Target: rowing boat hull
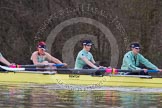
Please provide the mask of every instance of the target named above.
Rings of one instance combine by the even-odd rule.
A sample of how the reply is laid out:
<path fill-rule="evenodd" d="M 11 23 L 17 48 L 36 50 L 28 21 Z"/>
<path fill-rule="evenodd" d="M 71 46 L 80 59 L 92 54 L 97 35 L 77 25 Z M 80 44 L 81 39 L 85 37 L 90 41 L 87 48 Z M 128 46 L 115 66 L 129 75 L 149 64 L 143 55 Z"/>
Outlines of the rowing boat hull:
<path fill-rule="evenodd" d="M 147 87 L 158 88 L 162 88 L 162 78 L 140 78 L 136 76 L 102 76 L 96 76 L 86 75 L 68 74 L 64 74 L 46 75 L 40 74 L 22 73 L 12 73 L 8 72 L 10 73 L 0 73 L 0 83 L 29 83 L 46 84 L 52 84 L 67 85 L 86 85 L 95 87 L 106 86 L 117 86 L 122 87 L 120 86 L 135 87 Z"/>

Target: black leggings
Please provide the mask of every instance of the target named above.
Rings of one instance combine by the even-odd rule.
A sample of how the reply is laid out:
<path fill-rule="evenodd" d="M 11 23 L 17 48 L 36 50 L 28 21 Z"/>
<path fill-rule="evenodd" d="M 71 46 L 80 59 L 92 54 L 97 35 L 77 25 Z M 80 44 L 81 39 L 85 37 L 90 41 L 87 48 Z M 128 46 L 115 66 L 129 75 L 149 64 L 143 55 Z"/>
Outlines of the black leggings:
<path fill-rule="evenodd" d="M 86 65 L 83 66 L 83 69 L 93 69 L 93 68 L 86 64 Z M 98 67 L 99 67 L 99 65 L 95 63 L 94 65 Z"/>
<path fill-rule="evenodd" d="M 103 72 L 102 72 L 98 70 L 99 71 L 92 72 L 91 75 L 94 76 L 102 75 L 103 77 Z M 83 69 L 94 69 L 88 65 L 85 65 L 84 64 Z M 99 67 L 99 65 L 95 63 L 94 65 L 98 67 Z"/>
<path fill-rule="evenodd" d="M 127 72 L 126 75 L 149 75 L 148 72 L 140 71 L 142 72 Z"/>

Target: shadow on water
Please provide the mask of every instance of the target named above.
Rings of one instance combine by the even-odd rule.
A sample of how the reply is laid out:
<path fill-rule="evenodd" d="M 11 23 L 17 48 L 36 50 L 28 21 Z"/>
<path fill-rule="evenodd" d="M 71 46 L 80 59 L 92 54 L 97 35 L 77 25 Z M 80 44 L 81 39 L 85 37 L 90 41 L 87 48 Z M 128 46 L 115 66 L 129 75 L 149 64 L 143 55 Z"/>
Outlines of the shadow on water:
<path fill-rule="evenodd" d="M 0 108 L 52 108 L 77 108 L 100 107 L 105 108 L 109 107 L 109 108 L 113 107 L 134 108 L 138 108 L 142 107 L 153 108 L 162 107 L 162 89 L 158 88 L 157 89 L 137 88 L 131 88 L 111 87 L 103 87 L 99 89 L 94 90 L 80 91 L 76 91 L 72 90 L 62 89 L 57 85 L 46 85 L 26 84 L 18 84 L 12 85 L 14 84 L 10 85 L 0 85 Z"/>

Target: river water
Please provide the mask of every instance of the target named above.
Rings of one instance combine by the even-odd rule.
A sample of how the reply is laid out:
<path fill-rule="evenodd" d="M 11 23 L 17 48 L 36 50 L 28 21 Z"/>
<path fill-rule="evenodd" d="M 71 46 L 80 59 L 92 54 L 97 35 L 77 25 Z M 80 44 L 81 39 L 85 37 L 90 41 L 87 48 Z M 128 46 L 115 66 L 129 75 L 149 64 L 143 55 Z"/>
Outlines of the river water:
<path fill-rule="evenodd" d="M 55 85 L 48 85 L 28 84 L 0 84 L 0 108 L 84 108 L 136 108 L 161 108 L 162 106 L 162 88 L 147 88 L 115 87 L 101 87 L 97 89 L 91 90 L 79 91 L 74 89 L 72 90 L 64 88 L 61 87 L 63 86 Z"/>

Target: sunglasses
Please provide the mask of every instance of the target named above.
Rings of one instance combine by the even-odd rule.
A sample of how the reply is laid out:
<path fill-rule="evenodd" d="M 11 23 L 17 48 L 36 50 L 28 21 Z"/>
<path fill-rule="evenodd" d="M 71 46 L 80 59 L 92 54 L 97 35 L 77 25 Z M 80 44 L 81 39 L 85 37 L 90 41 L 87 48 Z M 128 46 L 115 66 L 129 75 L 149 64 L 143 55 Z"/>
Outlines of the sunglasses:
<path fill-rule="evenodd" d="M 140 48 L 136 48 L 134 49 L 140 50 Z"/>
<path fill-rule="evenodd" d="M 88 46 L 93 46 L 91 45 L 85 45 Z"/>

